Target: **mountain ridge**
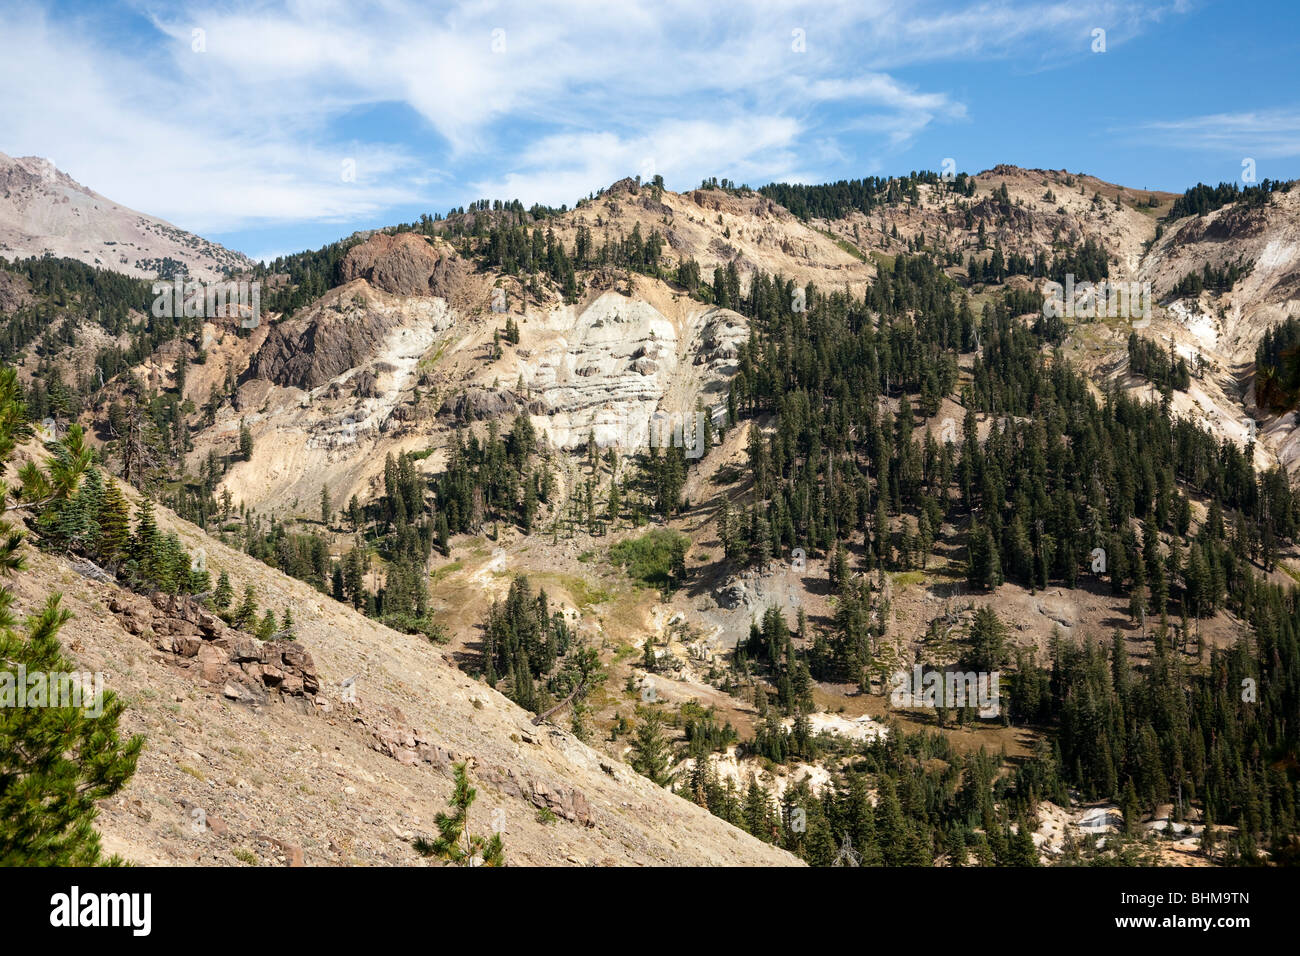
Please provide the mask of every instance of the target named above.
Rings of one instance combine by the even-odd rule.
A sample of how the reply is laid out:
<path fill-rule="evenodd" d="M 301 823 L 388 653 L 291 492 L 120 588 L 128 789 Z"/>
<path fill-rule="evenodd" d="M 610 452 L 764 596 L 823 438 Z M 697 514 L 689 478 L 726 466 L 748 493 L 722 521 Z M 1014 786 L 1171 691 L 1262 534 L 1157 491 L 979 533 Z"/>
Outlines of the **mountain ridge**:
<path fill-rule="evenodd" d="M 70 258 L 138 278 L 167 278 L 188 273 L 196 279 L 213 280 L 224 277 L 229 271 L 249 269 L 253 263 L 245 256 L 185 231 L 161 219 L 130 209 L 78 183 L 48 160 L 38 157 L 10 157 L 0 152 L 0 256 L 13 259 L 47 255 Z"/>
<path fill-rule="evenodd" d="M 1118 647 L 1147 663 L 1161 651 L 1119 571 L 1101 588 L 1107 555 L 1146 549 L 1169 598 L 1177 572 L 1156 559 L 1166 533 L 1180 558 L 1195 528 L 1197 561 L 1224 548 L 1210 495 L 1170 471 L 1139 476 L 1141 493 L 1165 502 L 1159 525 L 1124 518 L 1112 537 L 1103 518 L 1110 486 L 1080 500 L 1092 516 L 1085 527 L 1064 477 L 1031 532 L 1008 516 L 1000 569 L 972 585 L 982 518 L 972 495 L 997 495 L 997 483 L 949 493 L 954 459 L 1023 443 L 1044 463 L 1062 453 L 1060 402 L 1091 416 L 1081 395 L 1123 410 L 1095 427 L 1135 428 L 1150 442 L 1166 428 L 1234 477 L 1231 486 L 1277 488 L 1276 463 L 1294 468 L 1295 412 L 1252 407 L 1250 363 L 1267 323 L 1292 313 L 1298 192 L 1263 193 L 1177 220 L 1166 216 L 1183 197 L 1127 190 L 1078 174 L 1000 166 L 972 177 L 919 176 L 806 189 L 804 219 L 757 191 L 707 185 L 678 194 L 626 178 L 570 210 L 527 211 L 514 202 L 373 232 L 257 269 L 272 305 L 253 330 L 221 316 L 180 319 L 145 340 L 130 315 L 108 329 L 74 312 L 21 352 L 20 374 L 58 426 L 73 417 L 92 427 L 110 465 L 134 435 L 150 435 L 157 465 L 144 482 L 226 544 L 219 554 L 295 614 L 327 685 L 385 652 L 386 711 L 360 718 L 386 758 L 420 771 L 427 734 L 458 755 L 473 749 L 407 700 L 421 687 L 393 672 L 393 660 L 425 673 L 438 664 L 439 695 L 473 694 L 455 664 L 541 712 L 569 688 L 544 669 L 535 688 L 496 649 L 498 617 L 525 575 L 609 671 L 573 720 L 595 726 L 590 753 L 553 740 L 579 766 L 525 782 L 500 775 L 517 724 L 497 720 L 485 763 L 488 784 L 582 817 L 570 788 L 601 800 L 590 759 L 625 771 L 627 714 L 661 710 L 690 742 L 706 741 L 713 784 L 701 779 L 699 750 L 677 762 L 697 803 L 723 777 L 743 791 L 751 776 L 781 799 L 839 785 L 842 749 L 938 728 L 960 759 L 980 748 L 1028 761 L 1043 738 L 1026 726 L 950 725 L 891 707 L 863 671 L 855 681 L 818 676 L 812 713 L 778 718 L 752 667 L 763 637 L 798 617 L 799 655 L 826 661 L 826 633 L 854 632 L 876 670 L 916 660 L 951 666 L 961 639 L 992 609 L 1026 654 L 1114 630 Z M 1151 282 L 1156 292 L 1151 316 L 1047 315 L 1042 283 L 1069 275 L 1085 281 Z M 1054 856 L 1115 806 L 1080 807 L 1058 793 L 1040 803 L 1035 846 Z M 1244 634 L 1246 608 L 1215 606 L 1194 617 L 1196 654 L 1222 651 Z M 716 428 L 683 462 L 655 442 L 654 416 L 680 423 L 699 413 Z M 1103 553 L 1058 577 L 1030 541 L 1046 527 Z M 758 749 L 810 726 L 839 738 L 825 764 Z M 1300 575 L 1296 546 L 1265 542 L 1260 578 L 1281 586 Z M 942 481 L 933 503 L 889 504 L 888 488 Z M 627 831 L 618 819 L 610 831 L 671 856 L 671 834 Z M 123 359 L 101 387 L 92 376 L 109 332 Z M 816 369 L 833 358 L 842 389 L 822 395 Z M 829 422 L 857 414 L 850 436 L 823 441 Z M 253 555 L 313 583 L 258 574 Z M 1257 557 L 1261 542 L 1239 523 L 1232 542 Z M 535 862 L 548 852 L 527 826 L 520 844 Z M 384 629 L 344 604 L 433 638 Z M 1181 863 L 1199 860 L 1186 838 L 1168 852 Z M 1190 660 L 1191 624 L 1181 624 L 1176 645 Z"/>

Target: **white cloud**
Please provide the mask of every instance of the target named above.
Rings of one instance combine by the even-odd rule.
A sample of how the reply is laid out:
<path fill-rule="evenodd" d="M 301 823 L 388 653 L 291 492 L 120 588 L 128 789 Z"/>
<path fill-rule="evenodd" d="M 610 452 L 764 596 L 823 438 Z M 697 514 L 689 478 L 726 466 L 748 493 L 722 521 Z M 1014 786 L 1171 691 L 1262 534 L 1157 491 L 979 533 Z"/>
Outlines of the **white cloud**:
<path fill-rule="evenodd" d="M 933 124 L 965 121 L 966 107 L 948 91 L 904 84 L 885 70 L 958 56 L 1008 54 L 1035 40 L 1069 46 L 1091 22 L 1114 22 L 1116 30 L 1136 29 L 1142 16 L 1115 2 L 992 0 L 953 14 L 931 3 L 882 0 L 817 6 L 774 0 L 712 6 L 693 0 L 539 0 L 517 4 L 472 0 L 435 6 L 410 0 L 291 0 L 277 7 L 258 0 L 195 0 L 139 16 L 148 35 L 105 35 L 93 12 L 74 22 L 0 4 L 0 85 L 23 93 L 0 99 L 0 151 L 53 156 L 72 176 L 109 197 L 201 232 L 264 224 L 371 221 L 396 209 L 466 203 L 466 183 L 499 198 L 568 203 L 622 175 L 634 174 L 648 155 L 672 185 L 692 185 L 707 174 L 757 182 L 769 177 L 814 177 L 845 152 L 837 137 L 852 128 L 877 136 L 871 152 L 901 149 Z M 345 182 L 341 164 L 356 161 L 356 179 Z M 202 30 L 202 53 L 193 49 L 194 30 Z M 127 19 L 115 10 L 114 31 Z"/>
<path fill-rule="evenodd" d="M 4 130 L 3 150 L 52 156 L 59 167 L 101 195 L 200 232 L 218 231 L 249 223 L 300 220 L 351 221 L 417 198 L 416 192 L 401 174 L 417 166 L 403 148 L 368 143 L 349 148 L 326 141 L 317 145 L 310 129 L 281 118 L 253 99 L 212 97 L 197 86 L 170 84 L 138 60 L 52 26 L 40 16 L 6 22 L 5 47 L 0 53 L 0 87 L 25 91 L 0 105 L 0 129 Z M 341 164 L 350 157 L 356 164 L 355 180 L 345 183 Z"/>
<path fill-rule="evenodd" d="M 515 168 L 499 178 L 474 182 L 476 193 L 485 196 L 520 196 L 526 204 L 538 201 L 548 205 L 570 204 L 594 190 L 622 177 L 662 175 L 668 183 L 682 189 L 694 187 L 708 175 L 724 175 L 738 182 L 758 182 L 791 176 L 799 161 L 798 152 L 804 145 L 800 124 L 791 118 L 738 116 L 722 123 L 708 120 L 667 120 L 641 135 L 625 138 L 611 132 L 549 135 L 528 147 L 515 162 Z"/>

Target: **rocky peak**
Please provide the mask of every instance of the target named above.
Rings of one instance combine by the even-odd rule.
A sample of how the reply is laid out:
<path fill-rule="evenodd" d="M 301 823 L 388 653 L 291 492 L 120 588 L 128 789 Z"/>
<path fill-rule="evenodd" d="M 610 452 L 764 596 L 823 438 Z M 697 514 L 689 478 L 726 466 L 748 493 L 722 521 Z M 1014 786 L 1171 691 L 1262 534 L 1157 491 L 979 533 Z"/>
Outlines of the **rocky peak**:
<path fill-rule="evenodd" d="M 398 295 L 436 296 L 452 300 L 469 269 L 447 242 L 431 241 L 414 233 L 400 233 L 395 235 L 377 234 L 347 252 L 340 267 L 344 283 L 363 278 L 375 289 Z"/>

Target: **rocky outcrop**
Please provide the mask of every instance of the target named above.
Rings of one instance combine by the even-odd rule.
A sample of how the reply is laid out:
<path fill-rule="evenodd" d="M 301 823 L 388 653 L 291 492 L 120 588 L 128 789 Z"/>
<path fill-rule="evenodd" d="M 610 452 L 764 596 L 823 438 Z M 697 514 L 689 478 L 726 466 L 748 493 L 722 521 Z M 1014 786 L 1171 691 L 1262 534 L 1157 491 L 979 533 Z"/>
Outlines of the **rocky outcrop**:
<path fill-rule="evenodd" d="M 719 606 L 725 609 L 731 610 L 739 607 L 747 602 L 747 593 L 743 585 L 739 583 L 732 582 L 715 589 L 714 596 Z"/>
<path fill-rule="evenodd" d="M 1171 240 L 1171 247 L 1202 242 L 1222 243 L 1227 242 L 1238 242 L 1260 236 L 1270 225 L 1269 209 L 1264 206 L 1246 206 L 1238 203 L 1231 205 L 1212 215 L 1191 217 L 1181 226 Z"/>
<path fill-rule="evenodd" d="M 596 295 L 584 308 L 565 304 L 528 319 L 520 346 L 508 351 L 502 376 L 489 388 L 486 376 L 446 397 L 439 412 L 461 423 L 514 417 L 521 409 L 534 417 L 534 427 L 558 448 L 583 446 L 591 435 L 601 449 L 612 446 L 629 451 L 645 448 L 652 439 L 650 422 L 658 413 L 665 434 L 694 433 L 696 408 L 715 417 L 725 409 L 726 387 L 749 331 L 748 321 L 728 309 L 691 307 L 670 317 L 648 302 L 610 289 Z M 594 292 L 608 274 L 594 273 L 587 292 Z M 522 381 L 523 387 L 502 388 L 496 382 Z"/>
<path fill-rule="evenodd" d="M 503 793 L 528 800 L 539 809 L 546 808 L 562 818 L 585 827 L 591 827 L 595 825 L 587 798 L 577 787 L 551 786 L 519 773 L 511 767 L 503 771 L 499 770 L 484 775 L 486 780 L 491 782 Z"/>
<path fill-rule="evenodd" d="M 532 350 L 517 365 L 535 405 L 530 402 L 530 412 L 548 416 L 544 428 L 563 447 L 577 446 L 593 434 L 601 448 L 612 444 L 624 448 L 645 447 L 649 420 L 670 388 L 680 364 L 678 330 L 674 323 L 648 303 L 628 299 L 615 292 L 605 292 L 580 311 L 568 306 L 553 311 L 545 320 L 544 331 L 535 337 Z"/>
<path fill-rule="evenodd" d="M 0 270 L 0 313 L 7 314 L 14 312 L 31 301 L 32 297 L 29 293 L 27 279 L 16 274 Z"/>
<path fill-rule="evenodd" d="M 400 711 L 392 708 L 384 709 L 380 714 L 368 715 L 354 708 L 353 720 L 364 727 L 369 733 L 369 747 L 405 765 L 429 764 L 435 767 L 444 768 L 467 758 L 463 755 L 430 741 L 422 732 L 410 725 Z"/>
<path fill-rule="evenodd" d="M 499 419 L 505 416 L 514 416 L 525 404 L 512 389 L 494 389 L 474 386 L 449 397 L 443 404 L 439 414 L 449 415 L 460 422 L 465 422 L 492 419 Z"/>
<path fill-rule="evenodd" d="M 150 599 L 124 592 L 110 599 L 109 608 L 129 633 L 149 639 L 157 650 L 171 657 L 173 662 L 207 683 L 221 686 L 228 699 L 254 704 L 264 703 L 273 697 L 295 698 L 307 703 L 314 703 L 321 684 L 312 657 L 305 647 L 291 640 L 262 641 L 231 628 L 190 596 L 157 593 Z"/>
<path fill-rule="evenodd" d="M 699 342 L 699 347 L 696 351 L 695 364 L 707 366 L 710 371 L 720 376 L 730 377 L 740 353 L 740 347 L 749 337 L 749 323 L 737 313 L 724 309 L 712 309 L 703 316 Z"/>
<path fill-rule="evenodd" d="M 341 276 L 344 282 L 363 278 L 374 288 L 393 294 L 419 296 L 436 296 L 452 300 L 470 269 L 446 242 L 434 243 L 415 233 L 401 233 L 396 235 L 378 234 L 348 251 L 341 264 Z"/>
<path fill-rule="evenodd" d="M 272 327 L 249 367 L 246 378 L 268 380 L 278 385 L 309 390 L 320 386 L 346 371 L 369 362 L 380 349 L 394 323 L 393 315 L 362 309 L 353 309 L 343 312 L 334 307 L 320 308 L 309 316 L 279 323 Z"/>

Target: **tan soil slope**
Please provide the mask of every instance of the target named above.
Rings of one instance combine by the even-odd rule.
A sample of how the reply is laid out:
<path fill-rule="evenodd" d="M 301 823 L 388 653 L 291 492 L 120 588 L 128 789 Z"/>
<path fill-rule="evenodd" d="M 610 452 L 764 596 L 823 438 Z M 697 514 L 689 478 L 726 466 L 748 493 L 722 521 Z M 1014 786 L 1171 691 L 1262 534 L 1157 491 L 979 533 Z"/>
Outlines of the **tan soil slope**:
<path fill-rule="evenodd" d="M 840 220 L 813 220 L 814 228 L 832 233 L 867 254 L 891 256 L 909 252 L 908 242 L 922 236 L 928 249 L 961 250 L 963 262 L 971 255 L 982 261 L 991 256 L 996 241 L 1006 253 L 1057 255 L 1057 238 L 1077 243 L 1088 237 L 1102 242 L 1111 254 L 1116 277 L 1127 277 L 1137 268 L 1143 254 L 1143 244 L 1154 236 L 1158 216 L 1166 213 L 1175 195 L 1149 190 L 1131 190 L 1082 174 L 999 165 L 974 176 L 976 188 L 973 198 L 958 197 L 944 189 L 925 184 L 919 186 L 919 204 L 904 202 L 875 207 L 868 215 L 855 210 Z M 1007 210 L 994 195 L 1005 184 L 1011 204 Z M 981 221 L 986 229 L 986 248 L 979 249 L 978 230 Z M 973 222 L 967 227 L 963 206 L 972 206 Z M 1153 195 L 1159 204 L 1153 209 L 1144 204 Z M 1118 209 L 1113 204 L 1118 196 L 1122 203 Z"/>
<path fill-rule="evenodd" d="M 479 792 L 470 821 L 481 831 L 503 822 L 508 863 L 514 864 L 675 865 L 796 865 L 798 860 L 739 831 L 552 726 L 534 727 L 529 714 L 449 664 L 440 649 L 421 638 L 396 633 L 332 601 L 306 586 L 216 542 L 160 507 L 160 526 L 176 530 L 192 553 L 205 548 L 210 569 L 227 569 L 238 591 L 251 582 L 262 606 L 293 609 L 300 643 L 314 656 L 326 705 L 305 713 L 282 701 L 255 710 L 226 699 L 220 686 L 205 684 L 162 659 L 147 640 L 125 632 L 107 606 L 119 589 L 81 577 L 65 560 L 28 549 L 31 567 L 15 581 L 19 612 L 34 610 L 48 588 L 59 588 L 75 617 L 63 631 L 64 646 L 82 668 L 105 673 L 105 685 L 126 699 L 125 730 L 145 734 L 148 742 L 135 776 L 123 793 L 104 802 L 98 824 L 107 849 L 141 864 L 233 865 L 256 858 L 262 865 L 303 860 L 309 865 L 394 865 L 421 862 L 409 844 L 413 835 L 432 832 L 434 814 L 444 809 L 452 788 L 450 766 L 414 761 L 408 764 L 378 751 L 373 731 L 386 723 L 421 734 L 432 746 L 473 761 L 472 775 Z M 576 819 L 539 823 L 534 794 L 561 810 L 577 808 Z M 341 702 L 341 681 L 357 676 L 355 706 Z M 196 826 L 200 809 L 208 825 Z"/>
<path fill-rule="evenodd" d="M 599 197 L 581 202 L 576 208 L 546 224 L 571 249 L 579 227 L 589 228 L 595 247 L 629 236 L 638 224 L 645 239 L 656 229 L 664 238 L 663 258 L 667 269 L 675 269 L 677 263 L 692 258 L 699 263 L 703 280 L 711 283 L 714 268 L 735 261 L 744 289 L 755 271 L 778 274 L 802 284 L 813 282 L 821 289 L 846 288 L 860 296 L 875 273 L 875 267 L 759 193 L 735 194 L 718 189 L 656 192 L 648 186 L 637 187 L 633 180 L 626 179 L 614 183 Z"/>

